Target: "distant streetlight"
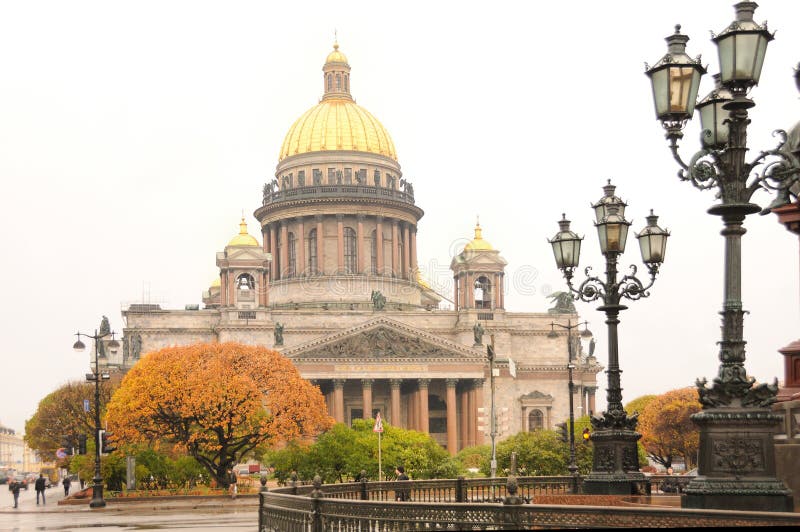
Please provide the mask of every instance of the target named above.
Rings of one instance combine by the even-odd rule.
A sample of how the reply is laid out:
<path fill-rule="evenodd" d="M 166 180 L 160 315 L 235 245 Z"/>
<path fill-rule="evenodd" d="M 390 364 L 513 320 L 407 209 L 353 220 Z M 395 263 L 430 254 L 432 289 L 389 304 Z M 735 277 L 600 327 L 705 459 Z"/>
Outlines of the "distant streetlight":
<path fill-rule="evenodd" d="M 572 324 L 569 319 L 567 325 L 551 322 L 551 332 L 554 332 L 553 327 L 559 327 L 567 330 L 568 354 L 568 365 L 567 363 L 568 375 L 569 405 L 569 438 L 570 462 L 568 469 L 572 478 L 572 490 L 573 494 L 578 494 L 578 467 L 576 463 L 574 420 L 574 390 L 573 371 L 576 367 L 573 362 L 576 358 L 572 336 L 572 330 L 582 325 L 584 329 L 579 335 L 584 338 L 592 338 L 592 333 L 588 329 L 588 321 L 580 323 Z"/>
<path fill-rule="evenodd" d="M 95 450 L 95 472 L 93 490 L 93 496 L 89 505 L 92 508 L 100 508 L 107 505 L 103 498 L 103 480 L 101 476 L 100 458 L 101 448 L 100 432 L 101 428 L 100 421 L 100 393 L 99 388 L 100 380 L 105 380 L 109 378 L 109 374 L 100 374 L 99 367 L 98 342 L 102 339 L 108 336 L 112 337 L 111 341 L 106 344 L 112 354 L 116 353 L 120 345 L 114 338 L 115 333 L 111 332 L 100 334 L 95 330 L 95 335 L 89 335 L 78 332 L 76 334 L 78 340 L 73 344 L 73 349 L 78 352 L 83 352 L 86 346 L 80 339 L 81 336 L 94 340 L 95 349 L 94 360 L 94 372 L 86 375 L 87 381 L 92 381 L 95 383 L 94 406 L 94 428 Z"/>

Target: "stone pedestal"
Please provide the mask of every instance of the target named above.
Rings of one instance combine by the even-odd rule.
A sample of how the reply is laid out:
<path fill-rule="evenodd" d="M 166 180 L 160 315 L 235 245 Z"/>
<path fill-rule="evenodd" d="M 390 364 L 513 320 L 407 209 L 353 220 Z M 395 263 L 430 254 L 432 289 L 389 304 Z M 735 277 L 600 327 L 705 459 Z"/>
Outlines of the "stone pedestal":
<path fill-rule="evenodd" d="M 590 494 L 624 495 L 637 494 L 639 485 L 647 478 L 639 470 L 637 442 L 641 438 L 640 434 L 632 430 L 616 429 L 594 431 L 590 438 L 594 446 L 593 471 L 584 479 L 583 493 Z"/>
<path fill-rule="evenodd" d="M 773 437 L 783 417 L 765 408 L 743 408 L 721 407 L 705 409 L 691 417 L 700 428 L 699 465 L 698 476 L 690 482 L 682 496 L 682 507 L 686 508 L 791 512 L 793 508 L 792 494 L 776 476 L 774 443 Z"/>

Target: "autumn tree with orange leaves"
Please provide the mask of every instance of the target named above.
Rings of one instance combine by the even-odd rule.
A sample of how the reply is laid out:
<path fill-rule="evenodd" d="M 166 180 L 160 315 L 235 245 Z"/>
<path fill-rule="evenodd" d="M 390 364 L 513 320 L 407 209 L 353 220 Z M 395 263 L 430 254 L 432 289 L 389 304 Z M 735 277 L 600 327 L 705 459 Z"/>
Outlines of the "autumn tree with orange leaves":
<path fill-rule="evenodd" d="M 696 465 L 699 442 L 699 430 L 690 419 L 691 415 L 701 410 L 697 389 L 692 386 L 667 392 L 654 398 L 647 403 L 639 417 L 638 431 L 642 434 L 642 443 L 649 457 L 665 467 L 671 467 L 673 458 L 682 456 L 688 470 Z"/>
<path fill-rule="evenodd" d="M 265 449 L 277 443 L 302 438 L 312 438 L 333 425 L 320 390 L 303 379 L 290 361 L 275 351 L 262 347 L 231 343 L 210 343 L 166 348 L 147 354 L 128 372 L 107 408 L 107 422 L 117 441 L 125 443 L 144 443 L 157 447 L 166 443 L 192 456 L 210 472 L 220 486 L 229 486 L 226 471 L 255 449 Z"/>

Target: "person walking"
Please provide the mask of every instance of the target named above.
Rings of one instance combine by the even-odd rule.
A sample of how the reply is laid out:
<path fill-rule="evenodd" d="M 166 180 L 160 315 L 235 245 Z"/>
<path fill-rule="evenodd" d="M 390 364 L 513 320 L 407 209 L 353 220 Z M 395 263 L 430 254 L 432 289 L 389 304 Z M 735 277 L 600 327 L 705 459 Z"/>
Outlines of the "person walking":
<path fill-rule="evenodd" d="M 62 482 L 64 490 L 64 495 L 66 498 L 69 494 L 70 487 L 71 485 L 71 481 L 69 477 L 65 477 Z"/>
<path fill-rule="evenodd" d="M 409 501 L 409 489 L 396 489 L 396 501 Z M 405 473 L 404 466 L 401 465 L 396 467 L 395 474 L 396 472 L 396 480 L 401 481 L 408 481 L 409 477 Z"/>
<path fill-rule="evenodd" d="M 237 492 L 237 483 L 238 479 L 235 470 L 229 470 L 229 475 L 230 488 L 231 498 L 236 500 Z"/>
<path fill-rule="evenodd" d="M 41 472 L 40 475 L 35 482 L 35 488 L 37 500 L 37 505 L 39 505 L 39 498 L 41 494 L 42 505 L 46 505 L 45 498 L 46 481 L 44 476 Z"/>
<path fill-rule="evenodd" d="M 14 501 L 14 508 L 18 508 L 18 503 L 19 495 L 21 487 L 21 483 L 14 478 L 9 478 L 9 490 L 12 493 Z"/>

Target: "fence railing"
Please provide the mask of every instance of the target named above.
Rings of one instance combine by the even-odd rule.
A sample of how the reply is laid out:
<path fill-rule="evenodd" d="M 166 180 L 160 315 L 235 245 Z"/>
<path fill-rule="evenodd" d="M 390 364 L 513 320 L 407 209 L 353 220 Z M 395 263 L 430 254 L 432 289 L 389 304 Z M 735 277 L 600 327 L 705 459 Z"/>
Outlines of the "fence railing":
<path fill-rule="evenodd" d="M 518 530 L 541 528 L 632 527 L 762 526 L 767 525 L 800 526 L 800 514 L 690 510 L 662 507 L 601 505 L 600 498 L 596 506 L 528 504 L 535 501 L 537 495 L 569 495 L 572 478 L 566 477 L 518 477 L 515 485 L 505 478 L 485 479 L 455 479 L 420 481 L 360 482 L 326 485 L 317 482 L 313 485 L 293 485 L 260 493 L 259 532 L 395 531 L 418 530 Z M 663 480 L 658 477 L 639 487 L 644 492 L 653 482 Z M 408 494 L 408 500 L 397 502 L 398 493 Z"/>

